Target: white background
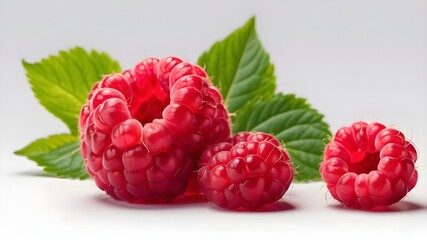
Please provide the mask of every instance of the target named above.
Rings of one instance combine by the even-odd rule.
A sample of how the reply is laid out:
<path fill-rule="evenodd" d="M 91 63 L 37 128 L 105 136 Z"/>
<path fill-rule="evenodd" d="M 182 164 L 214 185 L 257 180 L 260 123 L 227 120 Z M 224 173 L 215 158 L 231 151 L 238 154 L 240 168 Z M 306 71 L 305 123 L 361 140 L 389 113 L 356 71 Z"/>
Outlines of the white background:
<path fill-rule="evenodd" d="M 86 237 L 104 239 L 146 239 L 150 237 L 156 239 L 160 236 L 217 239 L 221 237 L 251 237 L 337 239 L 355 239 L 373 237 L 385 239 L 425 239 L 427 214 L 426 154 L 427 146 L 427 1 L 380 0 L 366 1 L 311 0 L 289 1 L 226 1 L 135 1 L 86 0 L 68 1 L 0 1 L 0 239 L 81 239 Z M 131 205 L 112 200 L 97 189 L 92 181 L 76 181 L 48 177 L 32 162 L 12 153 L 39 137 L 67 131 L 66 127 L 38 104 L 32 93 L 20 61 L 34 62 L 58 51 L 76 46 L 105 51 L 120 62 L 123 69 L 129 68 L 146 57 L 164 57 L 173 54 L 194 63 L 200 53 L 255 15 L 257 18 L 257 29 L 263 45 L 271 55 L 278 81 L 278 90 L 304 97 L 323 114 L 334 132 L 340 127 L 358 120 L 379 121 L 399 128 L 417 145 L 419 152 L 419 182 L 415 189 L 401 202 L 381 212 L 367 212 L 344 209 L 329 197 L 323 183 L 293 184 L 280 204 L 282 211 L 249 213 L 224 211 L 210 204 L 188 201 L 173 205 Z"/>

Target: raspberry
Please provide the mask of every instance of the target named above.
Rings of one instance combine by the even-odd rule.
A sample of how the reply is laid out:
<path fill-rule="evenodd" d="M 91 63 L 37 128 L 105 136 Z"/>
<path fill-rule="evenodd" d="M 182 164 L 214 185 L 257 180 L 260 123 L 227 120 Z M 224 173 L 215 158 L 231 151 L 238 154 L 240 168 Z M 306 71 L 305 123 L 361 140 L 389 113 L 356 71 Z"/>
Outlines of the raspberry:
<path fill-rule="evenodd" d="M 268 203 L 273 203 L 280 199 L 289 187 L 292 181 L 294 174 L 294 170 L 288 154 L 280 145 L 277 139 L 273 136 L 269 134 L 256 132 L 252 133 L 245 132 L 237 134 L 230 142 L 218 143 L 207 148 L 201 156 L 198 178 L 202 190 L 208 199 L 223 208 L 238 209 L 254 209 L 259 208 Z"/>
<path fill-rule="evenodd" d="M 418 173 L 415 169 L 414 165 L 417 160 L 417 153 L 413 144 L 407 140 L 401 132 L 393 128 L 386 127 L 382 124 L 378 123 L 373 123 L 357 122 L 349 127 L 343 127 L 337 131 L 332 141 L 325 146 L 324 155 L 324 159 L 320 166 L 320 173 L 327 185 L 329 191 L 333 197 L 347 206 L 352 208 L 363 209 L 368 209 L 387 206 L 400 201 L 416 184 L 418 177 Z"/>
<path fill-rule="evenodd" d="M 106 75 L 100 82 L 96 83 L 88 96 L 88 102 L 82 107 L 79 119 L 79 128 L 81 143 L 81 152 L 87 170 L 94 179 L 98 187 L 117 199 L 133 202 L 159 202 L 171 201 L 186 190 L 190 176 L 194 175 L 200 155 L 207 146 L 230 139 L 230 126 L 228 114 L 220 94 L 210 81 L 203 69 L 173 56 L 161 60 L 154 58 L 148 58 L 136 65 L 134 69 L 125 71 L 121 74 Z"/>

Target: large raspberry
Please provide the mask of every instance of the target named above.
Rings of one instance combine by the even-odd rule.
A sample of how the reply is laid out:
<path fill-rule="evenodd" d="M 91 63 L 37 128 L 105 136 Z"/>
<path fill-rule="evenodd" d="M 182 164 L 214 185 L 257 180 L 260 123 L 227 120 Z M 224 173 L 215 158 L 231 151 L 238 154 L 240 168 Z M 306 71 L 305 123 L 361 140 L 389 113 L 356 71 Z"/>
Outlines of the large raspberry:
<path fill-rule="evenodd" d="M 173 56 L 163 59 L 149 58 L 136 65 L 134 69 L 125 71 L 121 74 L 106 75 L 100 82 L 96 83 L 80 113 L 79 124 L 81 151 L 87 170 L 93 177 L 98 187 L 117 199 L 133 202 L 169 201 L 186 191 L 189 177 L 194 171 L 201 153 L 207 146 L 228 139 L 230 135 L 229 117 L 221 96 L 217 89 L 212 85 L 207 75 L 203 69 Z"/>
<path fill-rule="evenodd" d="M 380 206 L 387 206 L 397 202 L 403 198 L 415 185 L 418 178 L 418 174 L 414 166 L 417 159 L 417 153 L 412 143 L 406 140 L 403 134 L 399 131 L 393 128 L 388 128 L 379 123 L 373 123 L 357 122 L 349 127 L 344 127 L 338 130 L 331 142 L 327 144 L 324 153 L 324 159 L 320 166 L 320 172 L 330 192 L 334 198 L 348 206 L 354 208 L 368 209 Z"/>
<path fill-rule="evenodd" d="M 262 133 L 239 133 L 232 139 L 231 143 L 227 142 L 219 143 L 211 146 L 203 153 L 200 161 L 199 182 L 202 190 L 208 199 L 221 207 L 235 209 L 252 209 L 259 208 L 268 203 L 273 203 L 280 199 L 289 187 L 292 181 L 294 174 L 294 170 L 288 154 L 280 145 L 277 139 L 273 135 Z"/>

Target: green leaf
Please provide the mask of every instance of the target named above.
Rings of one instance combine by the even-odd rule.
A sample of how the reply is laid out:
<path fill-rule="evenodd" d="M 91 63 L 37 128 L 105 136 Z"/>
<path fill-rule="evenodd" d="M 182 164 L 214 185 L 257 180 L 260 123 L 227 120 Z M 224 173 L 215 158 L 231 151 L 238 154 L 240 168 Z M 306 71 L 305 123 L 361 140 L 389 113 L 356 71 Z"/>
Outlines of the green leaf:
<path fill-rule="evenodd" d="M 67 125 L 73 135 L 77 135 L 77 125 L 78 117 L 81 107 L 85 102 L 88 94 L 93 84 L 101 79 L 103 74 L 108 74 L 114 72 L 121 72 L 118 62 L 113 60 L 105 53 L 100 53 L 94 50 L 89 53 L 80 47 L 76 47 L 67 51 L 60 51 L 57 56 L 51 56 L 35 63 L 29 63 L 23 60 L 22 62 L 33 91 L 40 104 L 44 106 L 47 110 L 60 119 Z"/>
<path fill-rule="evenodd" d="M 63 177 L 84 179 L 89 177 L 84 167 L 84 164 L 80 154 L 79 148 L 80 146 L 78 137 L 68 134 L 59 134 L 57 135 L 52 135 L 46 138 L 38 139 L 22 149 L 15 152 L 15 154 L 25 156 L 29 159 L 35 161 L 38 165 L 43 167 L 45 171 L 53 174 L 59 177 Z"/>
<path fill-rule="evenodd" d="M 328 124 L 323 121 L 323 115 L 310 107 L 303 98 L 298 98 L 294 95 L 285 95 L 279 94 L 269 99 L 262 99 L 251 102 L 241 109 L 235 119 L 233 126 L 233 132 L 236 133 L 242 131 L 259 131 L 274 134 L 279 140 L 283 142 L 292 160 L 297 173 L 295 177 L 296 181 L 304 181 L 319 180 L 320 176 L 318 168 L 321 161 L 324 147 L 331 135 Z"/>
<path fill-rule="evenodd" d="M 245 105 L 248 101 L 258 97 L 269 97 L 274 94 L 276 86 L 274 72 L 274 66 L 270 63 L 268 55 L 262 46 L 255 29 L 255 18 L 251 18 L 244 26 L 236 30 L 223 40 L 216 43 L 199 57 L 198 62 L 199 66 L 205 66 L 208 75 L 212 77 L 212 81 L 215 86 L 219 88 L 230 113 L 235 112 Z"/>

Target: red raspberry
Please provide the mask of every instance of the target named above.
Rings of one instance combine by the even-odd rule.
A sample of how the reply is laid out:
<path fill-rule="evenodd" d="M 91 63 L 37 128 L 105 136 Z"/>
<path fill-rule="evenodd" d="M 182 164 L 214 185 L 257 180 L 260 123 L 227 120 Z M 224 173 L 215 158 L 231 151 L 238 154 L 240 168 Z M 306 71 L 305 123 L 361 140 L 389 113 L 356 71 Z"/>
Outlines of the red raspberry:
<path fill-rule="evenodd" d="M 89 173 L 94 179 L 98 187 L 117 199 L 133 202 L 169 201 L 186 191 L 189 177 L 194 171 L 201 153 L 209 145 L 229 139 L 230 133 L 229 117 L 221 96 L 217 89 L 212 85 L 204 70 L 198 66 L 187 63 L 176 57 L 170 57 L 163 59 L 149 58 L 136 65 L 134 69 L 118 74 L 107 75 L 100 82 L 96 83 L 88 97 L 88 101 L 82 108 L 79 120 L 79 127 L 81 143 L 81 153 Z"/>
<path fill-rule="evenodd" d="M 294 174 L 294 170 L 288 154 L 280 145 L 280 144 L 274 136 L 264 133 L 246 133 L 238 133 L 232 140 L 232 143 L 226 142 L 219 143 L 211 146 L 203 153 L 200 162 L 200 168 L 198 176 L 200 185 L 202 190 L 208 199 L 221 207 L 235 209 L 252 209 L 259 208 L 268 203 L 273 203 L 280 199 L 289 187 L 292 181 Z"/>
<path fill-rule="evenodd" d="M 418 178 L 418 174 L 414 166 L 417 159 L 417 153 L 412 143 L 406 140 L 403 134 L 399 131 L 393 128 L 388 128 L 379 123 L 373 123 L 357 122 L 349 127 L 343 127 L 337 131 L 332 141 L 328 143 L 324 151 L 324 159 L 320 166 L 320 172 L 324 180 L 327 184 L 328 189 L 334 198 L 348 206 L 353 208 L 366 209 L 390 205 L 399 201 L 415 186 Z"/>

